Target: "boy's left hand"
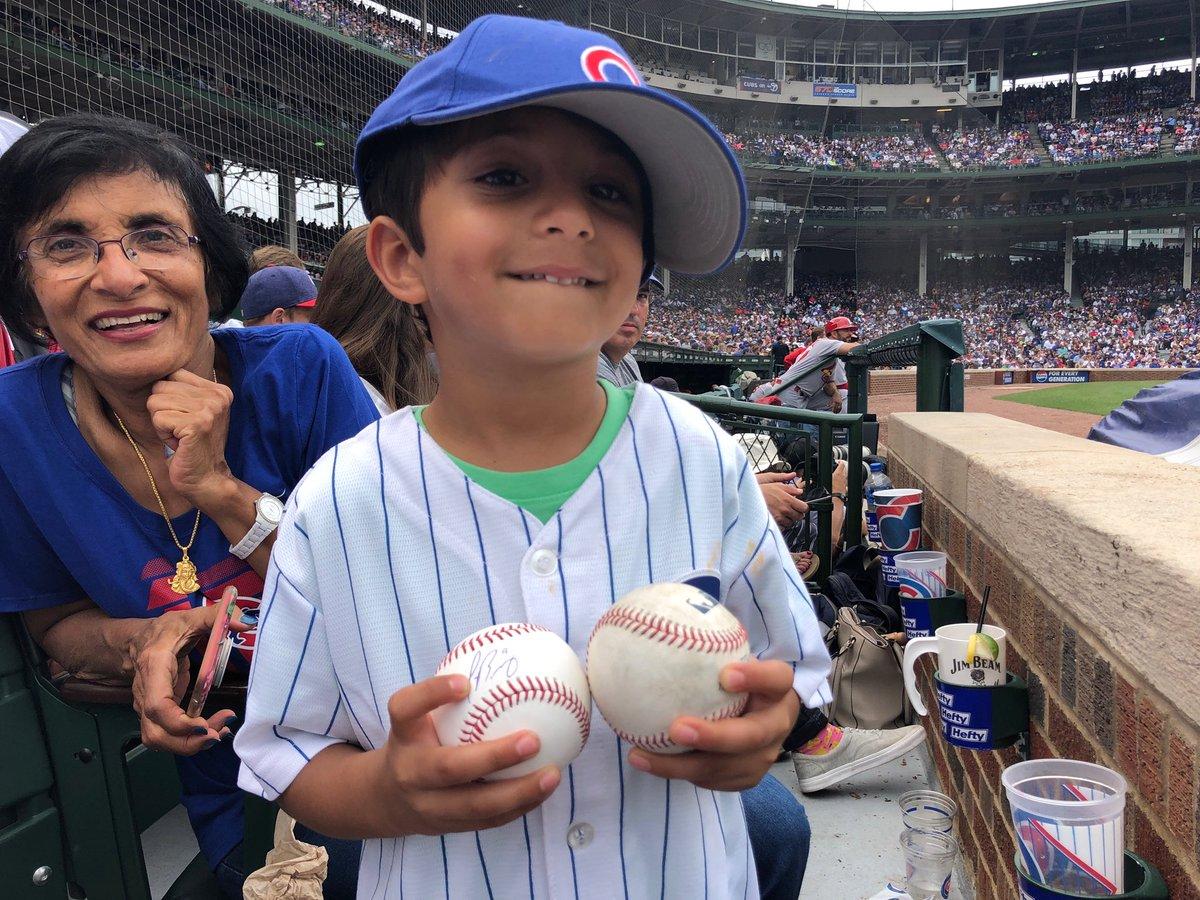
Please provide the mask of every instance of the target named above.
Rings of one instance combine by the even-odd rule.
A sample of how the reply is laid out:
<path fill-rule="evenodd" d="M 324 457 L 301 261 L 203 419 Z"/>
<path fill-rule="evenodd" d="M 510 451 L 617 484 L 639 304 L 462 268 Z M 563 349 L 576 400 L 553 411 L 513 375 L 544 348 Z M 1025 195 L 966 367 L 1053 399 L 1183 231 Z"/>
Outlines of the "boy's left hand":
<path fill-rule="evenodd" d="M 757 785 L 777 758 L 784 740 L 795 724 L 802 703 L 793 689 L 793 669 L 779 660 L 755 661 L 727 665 L 721 672 L 721 683 L 726 690 L 751 694 L 743 716 L 713 722 L 693 717 L 679 717 L 672 724 L 668 734 L 675 743 L 692 748 L 695 752 L 673 755 L 655 754 L 639 749 L 630 751 L 629 760 L 634 767 L 663 778 L 687 780 L 702 788 L 723 791 L 740 791 Z"/>

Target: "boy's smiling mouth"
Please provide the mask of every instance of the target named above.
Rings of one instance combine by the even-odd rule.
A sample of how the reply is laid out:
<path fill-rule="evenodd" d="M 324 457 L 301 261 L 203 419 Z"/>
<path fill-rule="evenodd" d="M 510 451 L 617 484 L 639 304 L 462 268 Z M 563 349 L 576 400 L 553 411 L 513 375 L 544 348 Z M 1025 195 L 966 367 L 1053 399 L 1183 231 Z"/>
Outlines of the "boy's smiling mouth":
<path fill-rule="evenodd" d="M 600 279 L 590 277 L 586 274 L 577 270 L 550 268 L 516 273 L 510 276 L 526 282 L 542 281 L 552 284 L 567 286 L 592 287 L 600 283 Z"/>

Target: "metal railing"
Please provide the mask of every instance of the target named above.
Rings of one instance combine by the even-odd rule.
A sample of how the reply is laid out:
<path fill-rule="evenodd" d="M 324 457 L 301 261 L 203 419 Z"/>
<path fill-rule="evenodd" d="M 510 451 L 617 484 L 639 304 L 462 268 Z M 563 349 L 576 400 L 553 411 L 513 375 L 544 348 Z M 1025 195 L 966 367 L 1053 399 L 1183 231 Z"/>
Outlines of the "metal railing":
<path fill-rule="evenodd" d="M 962 322 L 953 318 L 924 321 L 863 344 L 845 358 L 849 386 L 848 409 L 855 412 L 866 412 L 871 367 L 884 366 L 917 366 L 916 411 L 963 411 L 963 366 L 957 360 L 964 352 Z"/>
<path fill-rule="evenodd" d="M 785 461 L 794 466 L 798 456 L 801 463 L 793 469 L 809 484 L 819 484 L 828 492 L 832 490 L 832 478 L 835 464 L 834 429 L 846 430 L 845 456 L 849 470 L 842 538 L 846 547 L 862 543 L 863 513 L 863 414 L 836 414 L 751 403 L 711 394 L 679 396 L 716 418 L 723 430 L 739 439 L 747 453 L 753 472 L 763 472 L 772 462 Z M 809 501 L 810 510 L 816 512 L 819 566 L 813 579 L 823 587 L 831 571 L 834 543 L 832 531 L 833 501 L 827 496 Z M 816 438 L 807 430 L 800 425 L 816 426 Z M 815 457 L 815 473 L 809 468 Z"/>

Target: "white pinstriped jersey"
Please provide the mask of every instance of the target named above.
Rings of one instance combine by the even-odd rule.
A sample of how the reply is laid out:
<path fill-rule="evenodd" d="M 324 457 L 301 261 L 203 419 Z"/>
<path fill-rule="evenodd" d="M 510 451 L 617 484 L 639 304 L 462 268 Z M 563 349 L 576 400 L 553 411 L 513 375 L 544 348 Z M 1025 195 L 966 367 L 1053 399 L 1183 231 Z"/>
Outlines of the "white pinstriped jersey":
<path fill-rule="evenodd" d="M 686 403 L 639 384 L 628 419 L 595 471 L 547 524 L 471 481 L 417 424 L 409 409 L 389 416 L 327 453 L 294 491 L 273 552 L 256 647 L 246 719 L 236 738 L 242 788 L 273 800 L 312 756 L 334 742 L 347 741 L 371 750 L 386 742 L 388 700 L 392 692 L 431 675 L 447 650 L 471 632 L 494 622 L 529 621 L 556 631 L 583 657 L 590 631 L 600 615 L 629 590 L 652 582 L 718 576 L 720 598 L 747 627 L 754 655 L 793 663 L 797 693 L 815 704 L 828 700 L 828 659 L 808 597 L 741 450 L 716 425 Z M 365 841 L 359 877 L 359 898 L 757 897 L 757 884 L 740 797 L 640 773 L 624 760 L 628 750 L 595 711 L 590 739 L 551 798 L 521 820 L 484 832 Z"/>

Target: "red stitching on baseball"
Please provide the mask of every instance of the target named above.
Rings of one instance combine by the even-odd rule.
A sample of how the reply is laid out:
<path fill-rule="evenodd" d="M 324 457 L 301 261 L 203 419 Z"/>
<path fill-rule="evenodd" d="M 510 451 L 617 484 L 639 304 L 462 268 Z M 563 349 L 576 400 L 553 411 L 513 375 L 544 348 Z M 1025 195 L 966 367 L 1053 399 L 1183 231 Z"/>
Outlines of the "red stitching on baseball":
<path fill-rule="evenodd" d="M 439 670 L 449 663 L 465 654 L 475 651 L 485 646 L 510 637 L 533 633 L 550 631 L 545 627 L 527 623 L 510 623 L 490 627 L 470 637 L 451 649 L 438 666 Z"/>
<path fill-rule="evenodd" d="M 660 616 L 622 606 L 616 606 L 604 613 L 597 622 L 592 637 L 604 625 L 611 625 L 671 646 L 708 653 L 730 652 L 739 649 L 748 642 L 747 632 L 740 622 L 733 629 L 705 630 L 672 622 Z"/>
<path fill-rule="evenodd" d="M 661 732 L 650 735 L 633 735 L 615 728 L 614 732 L 618 737 L 626 742 L 638 747 L 652 752 L 669 750 L 680 745 L 670 739 L 667 732 Z M 709 721 L 718 721 L 739 716 L 744 710 L 748 700 L 748 696 L 742 696 L 718 710 L 700 718 Z"/>
<path fill-rule="evenodd" d="M 504 712 L 519 703 L 530 700 L 543 702 L 566 709 L 575 719 L 579 727 L 581 744 L 586 742 L 590 733 L 590 713 L 574 690 L 556 679 L 535 677 L 517 677 L 507 682 L 496 685 L 485 695 L 475 702 L 468 713 L 459 736 L 460 743 L 472 743 L 485 740 L 487 727 Z"/>

